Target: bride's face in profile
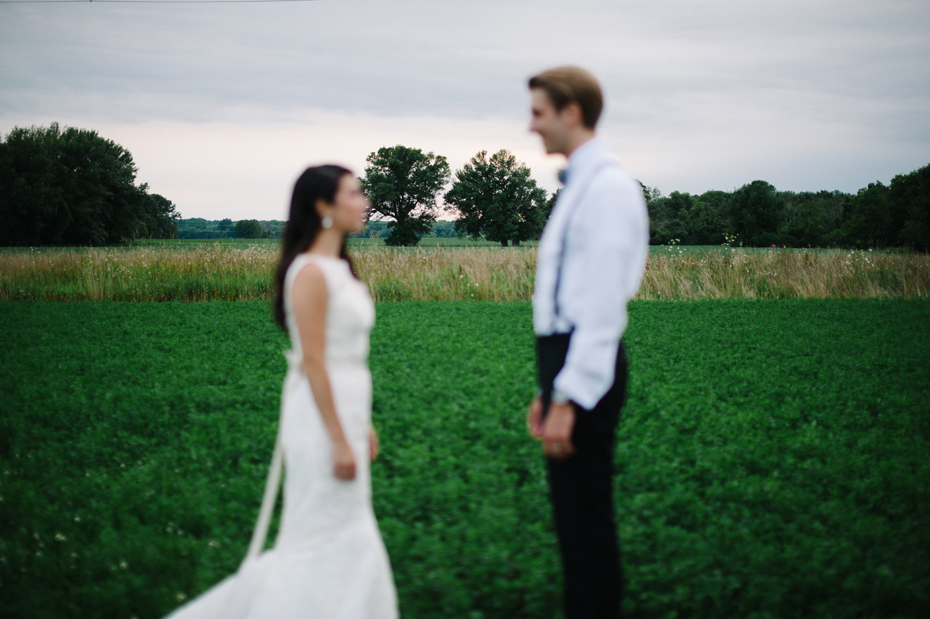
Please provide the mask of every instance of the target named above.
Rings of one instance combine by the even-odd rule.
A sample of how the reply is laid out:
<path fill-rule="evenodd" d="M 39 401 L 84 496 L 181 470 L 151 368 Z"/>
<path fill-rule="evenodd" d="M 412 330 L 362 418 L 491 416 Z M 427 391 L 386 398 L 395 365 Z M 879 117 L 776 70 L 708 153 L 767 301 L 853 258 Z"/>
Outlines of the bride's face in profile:
<path fill-rule="evenodd" d="M 366 224 L 369 201 L 360 188 L 357 180 L 351 174 L 346 174 L 341 177 L 337 191 L 334 197 L 334 201 L 329 213 L 333 219 L 333 228 L 345 234 L 349 234 L 363 230 Z"/>

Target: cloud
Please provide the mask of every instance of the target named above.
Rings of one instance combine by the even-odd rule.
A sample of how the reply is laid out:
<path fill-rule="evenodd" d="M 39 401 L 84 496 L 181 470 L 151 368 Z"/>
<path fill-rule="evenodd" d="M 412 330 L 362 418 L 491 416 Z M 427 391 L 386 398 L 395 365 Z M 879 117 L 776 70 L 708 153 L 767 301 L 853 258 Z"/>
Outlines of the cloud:
<path fill-rule="evenodd" d="M 436 150 L 457 167 L 477 151 L 508 147 L 531 166 L 538 181 L 553 190 L 552 172 L 559 164 L 540 155 L 537 141 L 526 133 L 526 78 L 541 69 L 568 62 L 588 67 L 601 79 L 607 98 L 602 134 L 638 178 L 665 191 L 728 189 L 761 177 L 784 189 L 839 189 L 848 191 L 930 163 L 930 37 L 930 5 L 923 1 L 795 0 L 763 4 L 729 0 L 579 1 L 569 5 L 561 1 L 323 0 L 317 2 L 269 4 L 56 4 L 0 5 L 0 129 L 57 120 L 64 124 L 93 128 L 130 148 L 140 165 L 140 176 L 191 213 L 248 212 L 280 203 L 298 169 L 308 161 L 341 158 L 357 170 L 376 147 L 396 143 Z"/>

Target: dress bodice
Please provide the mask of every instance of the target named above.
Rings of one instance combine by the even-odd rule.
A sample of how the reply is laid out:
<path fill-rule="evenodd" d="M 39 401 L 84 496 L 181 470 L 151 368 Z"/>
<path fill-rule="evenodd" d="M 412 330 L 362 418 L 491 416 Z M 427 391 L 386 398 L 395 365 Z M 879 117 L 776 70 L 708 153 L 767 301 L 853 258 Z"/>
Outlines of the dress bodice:
<path fill-rule="evenodd" d="M 292 349 L 287 355 L 292 366 L 301 362 L 303 355 L 296 318 L 293 310 L 291 289 L 296 276 L 307 264 L 314 263 L 322 272 L 327 285 L 328 299 L 325 332 L 325 349 L 324 356 L 326 364 L 351 362 L 367 364 L 370 332 L 374 324 L 375 310 L 367 286 L 352 275 L 348 263 L 340 258 L 302 252 L 295 258 L 288 269 L 284 283 L 284 301 L 286 320 L 290 336 Z"/>

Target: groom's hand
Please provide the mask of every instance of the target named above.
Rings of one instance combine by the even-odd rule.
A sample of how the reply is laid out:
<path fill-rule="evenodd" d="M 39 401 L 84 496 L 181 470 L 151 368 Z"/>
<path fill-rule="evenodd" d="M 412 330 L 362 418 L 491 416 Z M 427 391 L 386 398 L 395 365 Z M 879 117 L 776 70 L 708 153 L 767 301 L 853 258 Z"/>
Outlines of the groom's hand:
<path fill-rule="evenodd" d="M 575 405 L 570 402 L 563 404 L 552 403 L 549 409 L 542 428 L 542 438 L 544 450 L 547 457 L 558 460 L 564 459 L 574 454 L 574 447 L 571 442 L 571 437 L 576 415 Z"/>
<path fill-rule="evenodd" d="M 542 414 L 542 402 L 539 396 L 533 398 L 528 409 L 527 420 L 527 425 L 529 433 L 533 438 L 541 439 L 543 435 Z"/>

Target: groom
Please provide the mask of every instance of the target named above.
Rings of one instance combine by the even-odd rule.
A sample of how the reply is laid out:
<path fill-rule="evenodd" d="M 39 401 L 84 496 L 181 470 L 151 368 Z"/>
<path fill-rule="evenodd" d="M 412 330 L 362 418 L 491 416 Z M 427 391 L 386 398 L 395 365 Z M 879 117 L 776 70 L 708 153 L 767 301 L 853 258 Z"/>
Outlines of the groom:
<path fill-rule="evenodd" d="M 537 339 L 538 391 L 528 410 L 529 433 L 542 440 L 563 567 L 566 619 L 619 618 L 622 580 L 613 501 L 613 454 L 619 413 L 625 397 L 628 367 L 621 337 L 628 323 L 626 304 L 635 295 L 643 276 L 648 248 L 648 215 L 640 184 L 629 175 L 594 134 L 603 103 L 600 85 L 590 73 L 577 67 L 559 67 L 529 79 L 532 118 L 529 130 L 539 134 L 548 153 L 566 155 L 569 166 L 559 174 L 564 185 L 539 243 L 532 318 Z"/>

